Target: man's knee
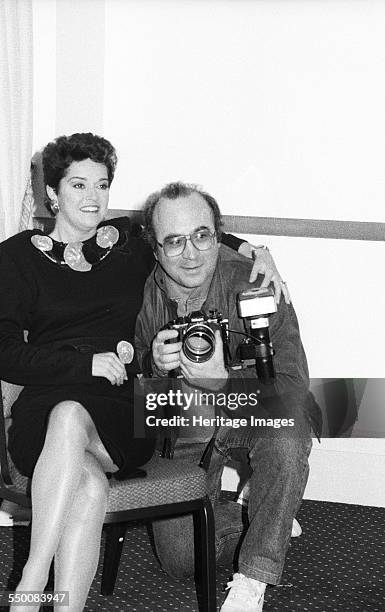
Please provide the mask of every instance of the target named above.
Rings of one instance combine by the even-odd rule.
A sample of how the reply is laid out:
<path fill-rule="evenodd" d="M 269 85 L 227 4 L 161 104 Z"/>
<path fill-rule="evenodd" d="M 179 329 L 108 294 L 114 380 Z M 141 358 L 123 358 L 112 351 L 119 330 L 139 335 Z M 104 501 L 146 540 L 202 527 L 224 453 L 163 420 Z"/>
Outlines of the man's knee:
<path fill-rule="evenodd" d="M 191 515 L 170 519 L 164 519 L 153 522 L 152 527 L 155 547 L 158 558 L 163 569 L 171 576 L 177 578 L 184 578 L 194 575 L 194 539 L 193 520 Z"/>
<path fill-rule="evenodd" d="M 267 447 L 263 453 L 263 459 L 258 451 L 258 444 L 250 453 L 250 463 L 253 470 L 267 461 L 270 466 L 276 465 L 280 470 L 297 471 L 302 467 L 306 467 L 308 458 L 312 445 L 311 437 L 299 436 L 293 436 L 291 437 L 278 437 L 273 439 L 269 439 Z"/>
<path fill-rule="evenodd" d="M 290 466 L 291 465 L 297 465 L 298 463 L 302 463 L 308 459 L 312 444 L 311 439 L 305 439 L 301 437 L 294 437 L 292 438 L 285 438 L 281 440 L 277 440 L 273 447 L 282 464 Z"/>

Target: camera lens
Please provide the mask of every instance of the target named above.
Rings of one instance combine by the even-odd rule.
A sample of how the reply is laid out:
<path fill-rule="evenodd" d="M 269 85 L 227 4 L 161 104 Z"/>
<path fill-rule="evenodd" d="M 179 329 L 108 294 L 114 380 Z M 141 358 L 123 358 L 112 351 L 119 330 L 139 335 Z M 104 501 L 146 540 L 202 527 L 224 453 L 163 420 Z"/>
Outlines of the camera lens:
<path fill-rule="evenodd" d="M 202 324 L 192 325 L 187 331 L 183 339 L 183 352 L 189 360 L 198 363 L 202 363 L 209 360 L 214 352 L 215 348 L 215 336 L 213 330 L 208 325 Z"/>

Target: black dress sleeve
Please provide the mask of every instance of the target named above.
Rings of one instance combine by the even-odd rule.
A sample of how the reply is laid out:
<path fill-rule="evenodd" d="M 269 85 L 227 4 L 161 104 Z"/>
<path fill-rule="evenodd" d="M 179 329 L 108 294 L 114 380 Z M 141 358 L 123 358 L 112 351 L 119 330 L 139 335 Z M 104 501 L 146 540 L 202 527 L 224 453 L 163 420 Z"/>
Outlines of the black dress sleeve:
<path fill-rule="evenodd" d="M 240 239 L 233 235 L 228 233 L 222 232 L 221 238 L 221 242 L 230 248 L 235 251 L 238 251 L 240 245 L 244 243 L 245 241 Z"/>
<path fill-rule="evenodd" d="M 118 228 L 121 233 L 125 235 L 125 244 L 122 245 L 122 249 L 126 248 L 130 250 L 132 248 L 139 249 L 141 256 L 145 265 L 146 272 L 148 276 L 154 267 L 156 261 L 151 247 L 145 237 L 143 228 L 139 223 L 131 221 L 131 218 L 127 217 L 120 217 L 105 221 L 101 225 L 111 224 Z"/>
<path fill-rule="evenodd" d="M 24 332 L 28 331 L 38 288 L 35 281 L 28 276 L 28 260 L 22 270 L 9 252 L 7 243 L 3 243 L 0 248 L 0 378 L 8 382 L 23 385 L 70 384 L 79 383 L 88 383 L 92 381 L 92 355 L 64 349 L 55 350 L 42 346 L 36 346 L 25 341 Z"/>
<path fill-rule="evenodd" d="M 156 262 L 153 251 L 150 245 L 146 239 L 144 234 L 143 229 L 139 224 L 133 222 L 132 229 L 133 235 L 140 239 L 142 246 L 143 259 L 144 259 L 146 265 L 147 275 L 149 275 L 153 269 Z"/>

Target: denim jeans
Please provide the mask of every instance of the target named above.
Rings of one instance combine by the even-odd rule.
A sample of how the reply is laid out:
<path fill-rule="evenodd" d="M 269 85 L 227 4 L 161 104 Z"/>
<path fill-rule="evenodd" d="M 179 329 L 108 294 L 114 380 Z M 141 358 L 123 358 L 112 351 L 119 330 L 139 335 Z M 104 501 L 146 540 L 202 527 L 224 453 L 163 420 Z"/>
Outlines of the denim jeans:
<path fill-rule="evenodd" d="M 310 425 L 306 416 L 299 413 L 296 417 L 296 433 L 289 435 L 286 428 L 270 429 L 261 433 L 259 428 L 249 426 L 237 429 L 221 427 L 218 432 L 208 472 L 208 490 L 214 509 L 216 528 L 216 552 L 218 562 L 231 562 L 236 552 L 236 563 L 238 571 L 249 577 L 271 584 L 278 584 L 282 574 L 286 553 L 290 542 L 292 523 L 301 502 L 308 475 L 308 458 L 312 444 Z M 192 516 L 185 516 L 172 519 L 163 519 L 152 524 L 156 550 L 163 569 L 173 577 L 186 577 L 194 574 L 194 544 Z M 248 525 L 242 518 L 242 506 L 234 502 L 224 503 L 220 502 L 221 479 L 224 466 L 229 461 L 232 449 L 245 449 L 248 455 L 251 474 L 249 482 L 250 492 L 248 507 Z"/>

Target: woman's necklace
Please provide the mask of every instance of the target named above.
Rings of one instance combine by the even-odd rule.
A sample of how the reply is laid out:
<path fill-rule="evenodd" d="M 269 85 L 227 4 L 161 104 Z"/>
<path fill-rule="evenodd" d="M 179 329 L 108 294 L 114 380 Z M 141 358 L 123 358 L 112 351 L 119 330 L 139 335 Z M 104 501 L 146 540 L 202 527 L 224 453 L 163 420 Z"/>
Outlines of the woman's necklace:
<path fill-rule="evenodd" d="M 49 259 L 54 262 L 63 265 L 67 265 L 72 269 L 76 271 L 86 272 L 91 270 L 93 266 L 101 261 L 108 256 L 112 249 L 119 239 L 119 232 L 117 228 L 111 225 L 99 227 L 94 237 L 84 242 L 79 241 L 68 243 L 57 242 L 47 235 L 35 234 L 31 237 L 31 243 Z M 83 251 L 83 247 L 86 252 L 86 257 Z"/>

